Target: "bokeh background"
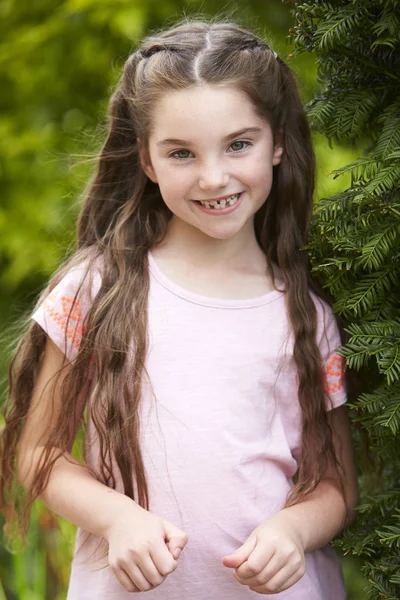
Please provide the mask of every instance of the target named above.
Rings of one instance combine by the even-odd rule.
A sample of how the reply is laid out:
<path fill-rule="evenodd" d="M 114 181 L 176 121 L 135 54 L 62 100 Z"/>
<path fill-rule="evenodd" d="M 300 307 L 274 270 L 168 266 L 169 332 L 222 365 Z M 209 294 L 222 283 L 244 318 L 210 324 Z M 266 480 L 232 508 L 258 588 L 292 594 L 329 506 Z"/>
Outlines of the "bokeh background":
<path fill-rule="evenodd" d="M 142 36 L 183 16 L 223 14 L 258 30 L 297 73 L 304 103 L 312 98 L 318 87 L 315 58 L 311 52 L 296 56 L 288 35 L 294 23 L 290 0 L 239 0 L 233 4 L 219 1 L 132 0 L 0 0 L 0 328 L 1 332 L 0 361 L 1 403 L 5 396 L 6 367 L 21 326 L 51 272 L 74 246 L 74 229 L 82 192 L 93 168 L 93 159 L 103 140 L 108 99 L 129 53 Z M 34 509 L 27 547 L 10 553 L 0 532 L 0 600 L 61 600 L 65 598 L 74 541 L 74 527 L 57 519 L 37 503 Z M 318 163 L 317 199 L 334 194 L 348 186 L 346 178 L 335 179 L 330 174 L 334 169 L 349 163 L 358 156 L 354 149 L 341 146 L 330 147 L 321 135 L 313 134 Z M 364 584 L 357 562 L 347 556 L 342 558 L 349 600 L 364 600 Z"/>

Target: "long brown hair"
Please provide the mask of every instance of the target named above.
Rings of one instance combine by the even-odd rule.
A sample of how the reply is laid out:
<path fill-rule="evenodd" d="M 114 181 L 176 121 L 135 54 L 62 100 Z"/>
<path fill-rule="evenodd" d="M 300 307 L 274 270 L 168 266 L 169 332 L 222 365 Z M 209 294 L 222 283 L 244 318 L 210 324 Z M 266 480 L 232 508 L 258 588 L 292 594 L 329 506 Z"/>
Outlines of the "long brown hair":
<path fill-rule="evenodd" d="M 126 62 L 123 73 L 110 102 L 108 136 L 99 155 L 95 174 L 87 189 L 77 228 L 77 250 L 72 260 L 55 274 L 40 300 L 74 264 L 85 264 L 87 278 L 101 259 L 103 282 L 86 315 L 82 341 L 62 390 L 61 412 L 55 424 L 23 510 L 17 511 L 15 465 L 18 439 L 28 411 L 33 388 L 46 343 L 46 333 L 33 321 L 20 343 L 9 370 L 9 394 L 5 411 L 5 426 L 1 433 L 0 506 L 10 524 L 19 511 L 22 530 L 26 531 L 31 503 L 43 491 L 55 460 L 52 448 L 68 451 L 70 441 L 68 423 L 87 378 L 92 360 L 95 365 L 95 386 L 87 395 L 87 408 L 98 436 L 100 453 L 96 476 L 109 486 L 116 487 L 116 468 L 121 478 L 124 493 L 146 508 L 150 507 L 147 484 L 139 441 L 139 410 L 147 347 L 148 251 L 164 238 L 171 213 L 161 198 L 158 187 L 145 176 L 139 161 L 138 138 L 146 145 L 151 127 L 152 109 L 159 98 L 168 91 L 208 84 L 229 83 L 247 95 L 260 115 L 270 123 L 275 139 L 282 143 L 284 151 L 280 164 L 274 168 L 273 186 L 268 200 L 256 215 L 255 228 L 257 239 L 265 254 L 271 277 L 273 262 L 281 269 L 285 284 L 287 308 L 294 337 L 294 357 L 298 374 L 298 395 L 302 413 L 302 457 L 296 483 L 287 500 L 287 506 L 297 502 L 315 489 L 330 461 L 336 462 L 331 431 L 327 420 L 322 361 L 316 341 L 317 319 L 316 307 L 309 291 L 317 291 L 311 278 L 307 255 L 302 249 L 306 243 L 312 208 L 315 167 L 309 129 L 292 72 L 261 38 L 231 22 L 208 22 L 188 20 L 162 33 L 147 37 Z M 132 343 L 134 348 L 133 369 L 128 357 Z"/>

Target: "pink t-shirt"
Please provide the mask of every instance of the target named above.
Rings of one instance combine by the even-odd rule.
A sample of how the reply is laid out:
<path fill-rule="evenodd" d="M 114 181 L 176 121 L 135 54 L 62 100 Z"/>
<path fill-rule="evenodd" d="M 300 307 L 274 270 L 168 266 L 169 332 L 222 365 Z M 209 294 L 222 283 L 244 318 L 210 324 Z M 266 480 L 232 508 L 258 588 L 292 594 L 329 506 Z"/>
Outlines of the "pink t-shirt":
<path fill-rule="evenodd" d="M 274 290 L 260 297 L 243 300 L 214 299 L 188 291 L 167 279 L 150 255 L 149 346 L 146 368 L 152 385 L 145 385 L 141 410 L 141 444 L 149 489 L 150 511 L 169 520 L 188 534 L 189 541 L 178 561 L 178 567 L 157 589 L 142 593 L 150 600 L 244 600 L 265 597 L 238 583 L 221 559 L 237 550 L 260 523 L 283 507 L 300 459 L 300 414 L 297 396 L 296 371 L 292 354 L 293 341 L 288 332 L 288 321 L 283 292 Z M 95 276 L 92 290 L 82 290 L 69 318 L 71 305 L 83 271 L 77 267 L 65 276 L 33 316 L 58 346 L 72 359 L 76 353 L 82 333 L 82 324 L 88 304 L 100 286 L 100 275 Z M 288 590 L 272 597 L 287 600 L 342 600 L 346 597 L 339 562 L 331 547 L 306 554 L 306 572 L 302 579 Z M 123 589 L 103 562 L 94 562 L 90 557 L 100 541 L 92 536 L 82 551 L 74 554 L 68 600 L 129 600 L 133 595 Z M 319 317 L 318 340 L 325 366 L 326 384 L 332 403 L 328 408 L 340 406 L 346 401 L 342 360 L 334 353 L 341 340 L 329 307 L 314 297 Z M 89 462 L 96 465 L 95 442 L 89 453 Z M 82 538 L 82 531 L 78 531 L 77 546 Z M 94 436 L 89 424 L 88 436 Z"/>

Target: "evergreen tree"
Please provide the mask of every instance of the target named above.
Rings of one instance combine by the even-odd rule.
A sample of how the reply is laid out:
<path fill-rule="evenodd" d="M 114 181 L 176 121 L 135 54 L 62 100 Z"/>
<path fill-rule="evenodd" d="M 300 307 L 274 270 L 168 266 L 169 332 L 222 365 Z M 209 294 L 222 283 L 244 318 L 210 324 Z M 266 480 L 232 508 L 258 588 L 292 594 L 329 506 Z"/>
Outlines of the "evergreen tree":
<path fill-rule="evenodd" d="M 316 276 L 334 297 L 334 311 L 343 317 L 349 338 L 340 351 L 348 366 L 360 374 L 361 389 L 350 395 L 355 435 L 360 456 L 368 457 L 361 466 L 361 501 L 358 520 L 337 542 L 345 552 L 360 556 L 363 562 L 362 569 L 369 582 L 369 598 L 393 600 L 400 598 L 400 191 L 400 1 L 392 0 L 310 0 L 305 2 L 293 1 L 296 24 L 292 30 L 297 52 L 314 51 L 317 58 L 319 91 L 307 107 L 311 122 L 333 142 L 350 142 L 360 149 L 360 158 L 334 172 L 335 177 L 351 172 L 351 186 L 341 193 L 318 201 L 309 249 Z"/>

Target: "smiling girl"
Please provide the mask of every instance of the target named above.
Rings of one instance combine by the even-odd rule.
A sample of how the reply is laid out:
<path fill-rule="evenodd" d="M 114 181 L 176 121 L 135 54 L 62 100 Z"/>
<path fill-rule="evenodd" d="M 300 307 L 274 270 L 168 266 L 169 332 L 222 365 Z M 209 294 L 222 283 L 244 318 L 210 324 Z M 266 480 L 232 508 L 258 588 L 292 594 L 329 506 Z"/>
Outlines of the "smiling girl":
<path fill-rule="evenodd" d="M 128 60 L 110 104 L 109 131 L 79 217 L 77 252 L 54 276 L 40 299 L 11 366 L 10 392 L 2 435 L 1 506 L 9 523 L 14 519 L 14 465 L 27 492 L 28 511 L 35 497 L 79 528 L 67 600 L 127 600 L 133 591 L 161 600 L 243 600 L 267 595 L 296 600 L 343 600 L 345 596 L 339 563 L 328 542 L 353 518 L 357 495 L 342 362 L 335 350 L 342 342 L 330 306 L 319 297 L 304 250 L 312 207 L 315 162 L 308 127 L 291 70 L 262 39 L 232 23 L 188 21 L 146 39 Z M 86 461 L 78 462 L 70 453 L 79 425 L 85 423 Z"/>

